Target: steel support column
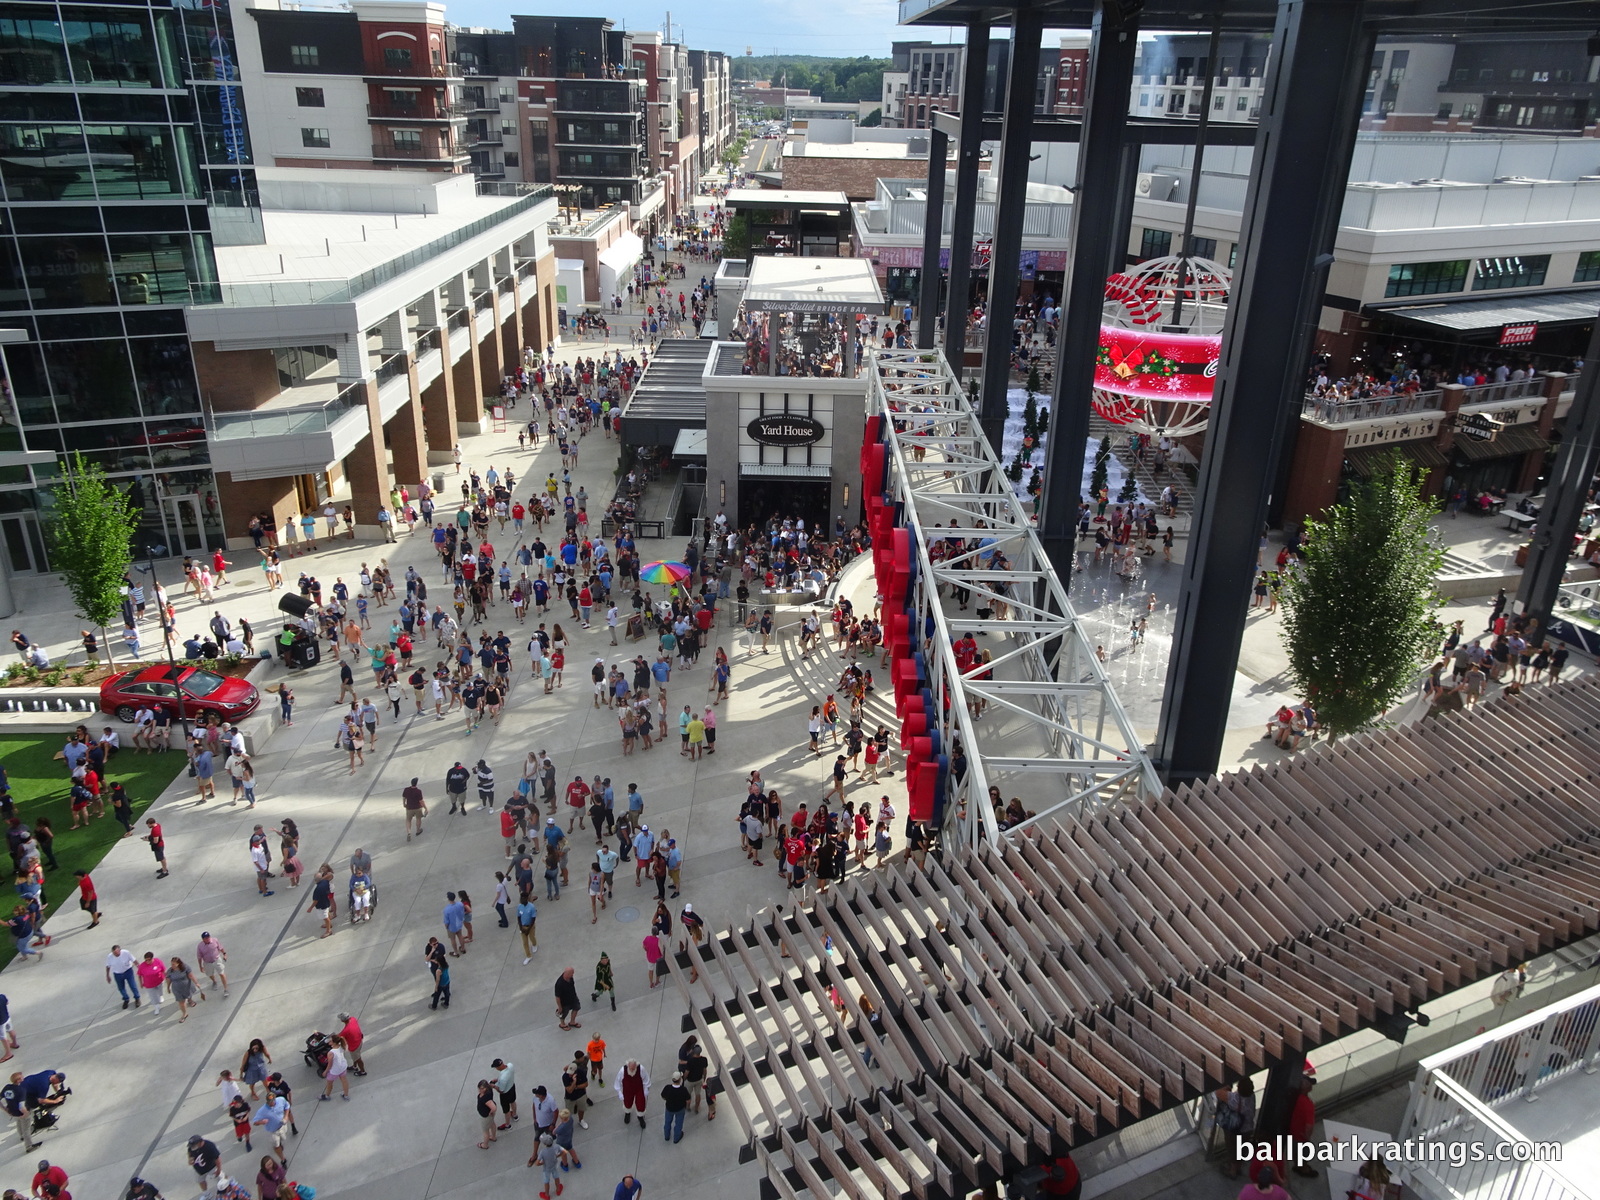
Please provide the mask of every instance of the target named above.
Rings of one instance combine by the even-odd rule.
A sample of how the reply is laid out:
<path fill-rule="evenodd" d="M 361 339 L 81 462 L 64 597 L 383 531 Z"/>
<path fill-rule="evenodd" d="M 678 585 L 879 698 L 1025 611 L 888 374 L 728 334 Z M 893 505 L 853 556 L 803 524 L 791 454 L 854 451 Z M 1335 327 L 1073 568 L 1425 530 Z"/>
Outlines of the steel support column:
<path fill-rule="evenodd" d="M 1000 149 L 990 173 L 995 182 L 993 234 L 986 307 L 986 330 L 980 399 L 980 421 L 996 456 L 1003 459 L 1003 433 L 1008 410 L 1007 398 L 1028 176 L 1043 19 L 1037 9 L 1018 9 L 1013 14 L 1010 64 Z"/>
<path fill-rule="evenodd" d="M 980 18 L 968 22 L 964 59 L 961 100 L 963 118 L 959 137 L 953 211 L 944 343 L 946 356 L 960 374 L 964 360 L 973 238 L 983 126 L 984 96 L 990 35 L 987 20 Z"/>
<path fill-rule="evenodd" d="M 1567 428 L 1546 488 L 1546 499 L 1534 528 L 1529 556 L 1516 597 L 1524 612 L 1537 617 L 1541 634 L 1547 632 L 1573 544 L 1593 479 L 1600 466 L 1600 320 L 1596 321 L 1567 420 Z"/>
<path fill-rule="evenodd" d="M 1374 35 L 1364 27 L 1361 0 L 1280 0 L 1251 175 L 1241 224 L 1240 261 L 1224 331 L 1210 424 L 1198 482 L 1196 512 L 1183 574 L 1156 748 L 1157 762 L 1170 786 L 1215 773 L 1226 728 L 1249 594 L 1278 453 L 1279 419 L 1289 398 L 1298 402 L 1344 192 Z"/>
<path fill-rule="evenodd" d="M 1107 241 L 1108 256 L 1106 270 L 1107 276 L 1124 271 L 1128 264 L 1134 203 L 1137 196 L 1137 179 L 1140 172 L 1142 143 L 1128 142 L 1122 146 L 1117 168 L 1117 182 L 1112 231 Z"/>
<path fill-rule="evenodd" d="M 935 347 L 942 278 L 940 255 L 942 239 L 945 182 L 949 138 L 941 129 L 929 129 L 929 154 L 921 267 L 919 278 L 919 298 L 917 319 L 916 346 L 921 349 L 931 349 Z"/>
<path fill-rule="evenodd" d="M 1127 244 L 1113 245 L 1122 225 L 1120 205 L 1126 204 L 1131 213 L 1132 193 L 1124 200 L 1117 184 L 1130 150 L 1137 169 L 1138 146 L 1125 146 L 1128 101 L 1138 49 L 1136 8 L 1103 1 L 1096 6 L 1091 32 L 1085 104 L 1070 228 L 1069 269 L 1063 292 L 1040 522 L 1040 535 L 1058 573 L 1070 579 L 1078 504 L 1082 488 L 1082 471 L 1089 430 L 1090 401 L 1108 264 Z"/>

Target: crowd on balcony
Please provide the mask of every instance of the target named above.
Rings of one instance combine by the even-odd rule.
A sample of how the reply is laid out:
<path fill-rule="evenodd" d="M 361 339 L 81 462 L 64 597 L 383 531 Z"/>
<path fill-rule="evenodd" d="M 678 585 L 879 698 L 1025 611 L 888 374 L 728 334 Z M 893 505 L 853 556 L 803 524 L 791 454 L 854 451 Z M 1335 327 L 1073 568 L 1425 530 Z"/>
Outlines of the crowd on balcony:
<path fill-rule="evenodd" d="M 1415 364 L 1398 351 L 1390 356 L 1388 368 L 1357 369 L 1337 378 L 1333 377 L 1327 355 L 1318 356 L 1309 369 L 1306 382 L 1307 411 L 1329 420 L 1356 406 L 1370 406 L 1376 410 L 1364 415 L 1379 416 L 1408 411 L 1416 405 L 1408 398 L 1432 392 L 1449 383 L 1470 388 L 1523 383 L 1538 378 L 1539 370 L 1530 361 L 1510 359 L 1487 362 L 1468 362 L 1450 369 L 1433 362 L 1429 354 L 1421 354 Z M 1581 358 L 1568 368 L 1574 374 L 1583 366 Z"/>

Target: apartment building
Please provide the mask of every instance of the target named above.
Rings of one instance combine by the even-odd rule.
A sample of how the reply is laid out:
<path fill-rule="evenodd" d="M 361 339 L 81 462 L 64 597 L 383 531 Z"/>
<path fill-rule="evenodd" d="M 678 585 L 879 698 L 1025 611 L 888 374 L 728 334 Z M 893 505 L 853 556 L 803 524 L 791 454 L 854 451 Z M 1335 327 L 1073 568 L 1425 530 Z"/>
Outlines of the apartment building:
<path fill-rule="evenodd" d="M 243 0 L 240 10 L 240 72 L 263 161 L 275 166 L 347 169 L 417 169 L 456 174 L 469 169 L 480 131 L 470 126 L 462 100 L 462 79 L 451 57 L 444 5 L 426 0 L 357 0 L 345 10 L 313 10 L 275 0 Z"/>
<path fill-rule="evenodd" d="M 217 250 L 218 279 L 207 296 L 183 310 L 204 417 L 203 444 L 212 469 L 220 535 L 240 545 L 252 516 L 268 512 L 279 525 L 295 512 L 318 511 L 329 499 L 352 504 L 361 534 L 378 536 L 378 512 L 398 484 L 414 489 L 436 465 L 448 463 L 459 436 L 481 431 L 505 373 L 515 369 L 528 345 L 541 349 L 557 336 L 556 261 L 548 233 L 559 207 L 550 186 L 487 184 L 461 172 L 260 168 L 265 240 Z"/>
<path fill-rule="evenodd" d="M 4 347 L 10 382 L 0 450 L 43 452 L 45 463 L 0 468 L 0 534 L 4 567 L 16 575 L 49 571 L 51 563 L 42 532 L 60 455 L 81 451 L 126 489 L 139 514 L 138 544 L 175 554 L 221 544 L 224 515 L 202 416 L 203 398 L 186 334 L 184 306 L 219 299 L 218 245 L 261 237 L 256 157 L 229 8 L 195 1 L 101 4 L 80 8 L 10 1 L 0 5 L 0 315 L 0 328 L 20 331 L 24 340 Z"/>
<path fill-rule="evenodd" d="M 1254 122 L 1259 116 L 1270 38 L 1259 34 L 1225 34 L 1220 38 L 1214 73 L 1208 57 L 1209 37 L 1197 35 L 1163 35 L 1141 42 L 1129 103 L 1130 115 L 1148 118 L 1155 117 L 1196 118 L 1201 110 L 1208 72 L 1212 74 L 1211 121 Z"/>

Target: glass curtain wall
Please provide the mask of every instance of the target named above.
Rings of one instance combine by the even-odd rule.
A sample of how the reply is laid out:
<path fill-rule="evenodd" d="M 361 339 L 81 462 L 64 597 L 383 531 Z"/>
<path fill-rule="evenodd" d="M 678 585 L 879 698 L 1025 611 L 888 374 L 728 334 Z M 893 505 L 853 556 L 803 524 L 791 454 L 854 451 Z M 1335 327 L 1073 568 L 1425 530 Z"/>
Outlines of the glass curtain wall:
<path fill-rule="evenodd" d="M 82 453 L 124 484 L 141 511 L 140 544 L 178 555 L 223 544 L 223 522 L 205 440 L 201 405 L 182 306 L 220 301 L 207 204 L 256 204 L 256 190 L 228 9 L 198 0 L 166 5 L 73 5 L 0 0 L 0 325 L 24 329 L 29 341 L 6 348 L 13 396 L 0 418 L 0 447 Z M 40 529 L 59 466 L 0 470 L 0 552 L 13 572 L 49 569 Z"/>

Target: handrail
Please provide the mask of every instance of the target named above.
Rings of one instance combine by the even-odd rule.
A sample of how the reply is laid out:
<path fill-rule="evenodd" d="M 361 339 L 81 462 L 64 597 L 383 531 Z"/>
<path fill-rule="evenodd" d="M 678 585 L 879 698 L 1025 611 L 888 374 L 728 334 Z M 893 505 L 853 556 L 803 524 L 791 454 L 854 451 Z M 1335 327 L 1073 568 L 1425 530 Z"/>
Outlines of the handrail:
<path fill-rule="evenodd" d="M 1444 407 L 1444 388 L 1378 396 L 1343 398 L 1306 393 L 1301 414 L 1325 424 L 1341 424 L 1382 417 L 1432 411 L 1442 411 Z M 1543 395 L 1544 380 L 1537 378 L 1469 386 L 1463 389 L 1462 406 L 1505 401 Z"/>
<path fill-rule="evenodd" d="M 549 185 L 533 185 L 533 189 L 512 203 L 419 247 L 370 269 L 348 280 L 321 280 L 191 285 L 191 304 L 219 303 L 246 306 L 270 306 L 284 304 L 326 304 L 347 302 L 422 265 L 481 234 L 528 211 L 555 194 Z M 220 290 L 220 299 L 195 299 L 212 289 Z"/>
<path fill-rule="evenodd" d="M 232 412 L 205 408 L 203 419 L 208 438 L 215 440 L 240 438 L 279 437 L 324 431 L 352 412 L 365 410 L 366 398 L 364 383 L 355 383 L 344 388 L 334 397 L 318 403 Z"/>

